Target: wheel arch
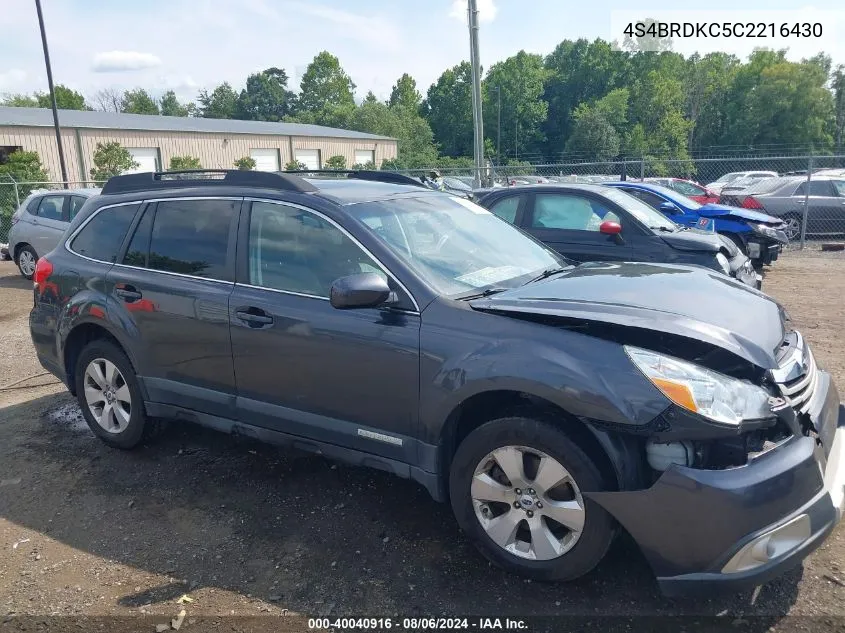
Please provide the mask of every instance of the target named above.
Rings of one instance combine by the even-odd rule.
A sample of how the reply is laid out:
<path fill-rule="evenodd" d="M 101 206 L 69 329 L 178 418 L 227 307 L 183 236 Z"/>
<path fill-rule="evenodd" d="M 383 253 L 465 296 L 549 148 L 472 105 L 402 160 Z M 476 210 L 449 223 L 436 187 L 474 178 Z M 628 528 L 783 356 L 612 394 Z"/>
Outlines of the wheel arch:
<path fill-rule="evenodd" d="M 610 434 L 569 412 L 559 405 L 541 396 L 512 389 L 497 389 L 475 393 L 458 404 L 449 414 L 441 430 L 438 446 L 438 459 L 441 490 L 448 494 L 448 476 L 452 460 L 459 445 L 472 431 L 491 420 L 514 415 L 552 420 L 564 433 L 593 459 L 607 482 L 616 490 L 623 490 L 638 485 L 639 474 L 636 442 L 633 438 L 619 434 Z"/>
<path fill-rule="evenodd" d="M 68 390 L 76 396 L 75 377 L 77 359 L 84 348 L 94 340 L 107 340 L 118 347 L 126 355 L 136 372 L 138 365 L 130 349 L 122 343 L 118 336 L 102 322 L 84 321 L 74 325 L 65 337 L 62 352 L 62 360 L 66 374 Z M 143 382 L 141 388 L 143 392 Z"/>

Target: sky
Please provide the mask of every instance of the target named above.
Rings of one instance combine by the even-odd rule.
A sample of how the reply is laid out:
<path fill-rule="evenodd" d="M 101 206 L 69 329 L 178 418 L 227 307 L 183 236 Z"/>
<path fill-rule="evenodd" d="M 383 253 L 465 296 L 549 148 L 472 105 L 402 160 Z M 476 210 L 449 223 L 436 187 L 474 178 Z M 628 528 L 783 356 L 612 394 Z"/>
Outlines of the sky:
<path fill-rule="evenodd" d="M 308 63 L 323 49 L 336 55 L 357 86 L 356 96 L 360 101 L 370 89 L 381 98 L 389 96 L 391 86 L 404 71 L 412 74 L 423 94 L 444 70 L 470 57 L 464 0 L 230 0 L 42 0 L 55 82 L 69 86 L 89 97 L 103 88 L 129 89 L 142 86 L 157 95 L 172 88 L 182 100 L 194 100 L 199 89 L 210 89 L 225 80 L 240 90 L 249 74 L 273 66 L 285 68 L 291 78 L 290 87 L 296 90 Z M 663 20 L 720 22 L 729 21 L 780 22 L 813 21 L 822 24 L 823 37 L 803 39 L 675 39 L 673 49 L 681 53 L 726 51 L 744 58 L 757 46 L 789 49 L 788 57 L 796 60 L 825 51 L 838 63 L 845 63 L 845 12 L 835 0 L 796 4 L 793 0 L 744 0 L 742 11 L 736 11 L 736 0 L 707 0 L 707 10 L 678 12 L 678 0 L 652 0 L 633 12 L 628 0 L 594 0 L 587 2 L 552 0 L 480 0 L 480 55 L 485 68 L 521 50 L 546 55 L 563 39 L 589 38 L 623 39 L 621 31 L 629 20 L 650 17 Z M 0 0 L 0 94 L 46 91 L 47 85 L 34 0 Z"/>

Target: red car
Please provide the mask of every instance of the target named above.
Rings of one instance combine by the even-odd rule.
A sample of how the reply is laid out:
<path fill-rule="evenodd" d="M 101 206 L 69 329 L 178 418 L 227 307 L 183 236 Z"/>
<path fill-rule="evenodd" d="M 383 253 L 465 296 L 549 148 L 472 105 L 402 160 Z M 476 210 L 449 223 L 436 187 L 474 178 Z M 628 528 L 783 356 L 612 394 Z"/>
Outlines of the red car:
<path fill-rule="evenodd" d="M 645 178 L 644 182 L 651 182 L 665 186 L 693 200 L 702 204 L 719 203 L 719 194 L 709 190 L 705 187 L 699 184 L 689 180 L 677 178 Z"/>

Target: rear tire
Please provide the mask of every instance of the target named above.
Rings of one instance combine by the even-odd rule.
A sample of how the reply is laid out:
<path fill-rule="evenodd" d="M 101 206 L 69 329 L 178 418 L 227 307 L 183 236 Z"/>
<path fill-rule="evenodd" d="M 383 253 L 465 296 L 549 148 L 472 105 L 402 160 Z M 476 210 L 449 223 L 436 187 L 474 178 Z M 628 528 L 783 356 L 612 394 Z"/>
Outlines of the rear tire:
<path fill-rule="evenodd" d="M 146 417 L 143 399 L 134 369 L 126 354 L 115 344 L 107 340 L 100 339 L 93 341 L 84 347 L 77 360 L 75 371 L 75 386 L 78 401 L 84 417 L 92 431 L 106 444 L 115 448 L 130 449 L 158 434 L 161 428 L 161 421 Z"/>
<path fill-rule="evenodd" d="M 516 416 L 493 420 L 472 431 L 459 445 L 451 466 L 449 483 L 452 508 L 460 527 L 488 560 L 507 571 L 541 581 L 562 581 L 575 579 L 591 571 L 604 556 L 614 536 L 615 524 L 610 515 L 598 505 L 583 497 L 583 493 L 609 489 L 599 469 L 591 458 L 550 421 Z"/>
<path fill-rule="evenodd" d="M 15 258 L 16 263 L 23 277 L 30 280 L 33 278 L 36 265 L 39 258 L 37 254 L 32 247 L 28 245 L 25 245 L 19 248 Z"/>

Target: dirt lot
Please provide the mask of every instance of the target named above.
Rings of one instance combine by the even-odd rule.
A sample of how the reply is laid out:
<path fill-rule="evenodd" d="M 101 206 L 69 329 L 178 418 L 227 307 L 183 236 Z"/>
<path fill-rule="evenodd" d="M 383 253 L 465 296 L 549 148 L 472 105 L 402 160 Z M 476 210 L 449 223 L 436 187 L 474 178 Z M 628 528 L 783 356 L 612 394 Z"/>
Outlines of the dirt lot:
<path fill-rule="evenodd" d="M 44 374 L 0 392 L 0 627 L 25 625 L 13 615 L 129 616 L 147 632 L 185 608 L 187 630 L 206 630 L 195 618 L 276 614 L 286 611 L 312 615 L 540 615 L 623 616 L 622 620 L 604 620 L 600 630 L 636 628 L 641 615 L 715 616 L 731 630 L 837 629 L 845 625 L 845 525 L 802 567 L 753 594 L 677 600 L 662 599 L 635 544 L 619 538 L 605 561 L 588 577 L 567 585 L 546 585 L 524 581 L 491 568 L 463 539 L 447 507 L 434 503 L 418 485 L 377 472 L 333 463 L 319 457 L 250 444 L 187 425 L 171 429 L 161 441 L 130 453 L 108 449 L 90 434 L 69 394 Z M 807 253 L 786 255 L 768 274 L 763 288 L 780 300 L 813 345 L 818 359 L 845 386 L 845 256 Z M 26 323 L 32 291 L 10 262 L 0 262 L 0 388 L 41 371 L 32 352 Z M 187 593 L 194 602 L 176 604 Z"/>

